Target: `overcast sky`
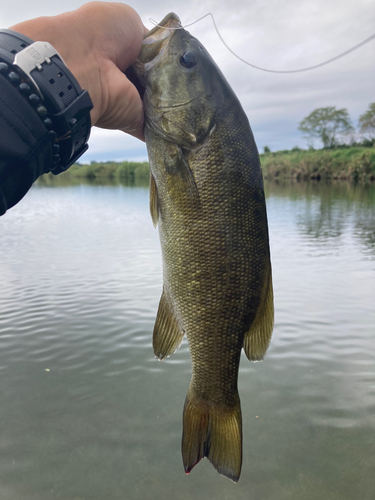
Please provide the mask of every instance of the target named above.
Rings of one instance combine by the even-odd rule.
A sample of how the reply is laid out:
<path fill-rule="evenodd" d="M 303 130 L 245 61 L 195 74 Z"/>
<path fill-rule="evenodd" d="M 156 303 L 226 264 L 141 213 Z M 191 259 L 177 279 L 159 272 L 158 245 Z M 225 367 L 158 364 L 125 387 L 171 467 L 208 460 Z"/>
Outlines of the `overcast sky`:
<path fill-rule="evenodd" d="M 249 1 L 239 0 L 188 0 L 132 0 L 127 3 L 137 10 L 146 26 L 151 29 L 150 17 L 159 22 L 171 10 L 181 17 L 182 24 L 189 24 L 208 12 L 212 12 L 222 36 L 229 46 L 242 58 L 258 66 L 280 70 L 291 70 L 314 65 L 329 59 L 350 48 L 375 33 L 375 12 L 373 0 L 256 0 Z M 243 64 L 230 53 L 220 41 L 210 19 L 206 18 L 188 29 L 191 34 L 200 40 L 213 57 L 223 72 L 239 98 L 250 121 L 258 147 L 261 152 L 266 144 L 273 151 L 291 148 L 295 146 L 306 147 L 306 142 L 297 129 L 298 123 L 313 110 L 319 107 L 334 106 L 347 109 L 353 122 L 357 127 L 359 117 L 375 99 L 375 40 L 336 62 L 312 71 L 296 74 L 276 74 L 261 72 Z M 139 141 L 121 132 L 102 130 L 94 127 L 90 140 L 90 149 L 81 160 L 145 160 L 147 155 L 145 146 Z M 51 0 L 1 0 L 0 25 L 5 28 L 24 20 L 44 15 L 54 15 L 77 8 L 85 2 L 78 0 L 66 0 L 62 3 Z"/>

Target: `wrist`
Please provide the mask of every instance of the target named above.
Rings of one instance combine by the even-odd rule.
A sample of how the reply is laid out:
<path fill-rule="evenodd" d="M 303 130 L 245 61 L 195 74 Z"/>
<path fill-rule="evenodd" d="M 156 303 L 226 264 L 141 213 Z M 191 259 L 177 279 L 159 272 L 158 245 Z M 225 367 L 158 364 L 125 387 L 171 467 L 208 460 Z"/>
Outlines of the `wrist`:
<path fill-rule="evenodd" d="M 91 126 L 89 112 L 92 108 L 92 103 L 87 91 L 82 89 L 77 81 L 53 46 L 45 41 L 34 41 L 27 36 L 13 30 L 0 30 L 0 47 L 1 73 L 24 98 L 28 106 L 32 106 L 47 129 L 54 148 L 53 166 L 46 165 L 46 168 L 56 174 L 67 169 L 73 163 L 86 151 Z"/>
<path fill-rule="evenodd" d="M 100 81 L 99 75 L 100 71 L 93 52 L 90 49 L 90 40 L 81 36 L 78 41 L 71 33 L 79 33 L 79 21 L 77 24 L 77 17 L 76 12 L 69 12 L 63 14 L 51 17 L 42 17 L 23 22 L 13 26 L 10 29 L 22 34 L 35 41 L 45 41 L 51 44 L 61 56 L 67 66 L 78 82 L 82 89 L 87 90 L 89 94 L 94 106 L 90 113 L 91 120 L 91 124 L 95 125 L 101 113 L 100 91 L 95 83 Z"/>

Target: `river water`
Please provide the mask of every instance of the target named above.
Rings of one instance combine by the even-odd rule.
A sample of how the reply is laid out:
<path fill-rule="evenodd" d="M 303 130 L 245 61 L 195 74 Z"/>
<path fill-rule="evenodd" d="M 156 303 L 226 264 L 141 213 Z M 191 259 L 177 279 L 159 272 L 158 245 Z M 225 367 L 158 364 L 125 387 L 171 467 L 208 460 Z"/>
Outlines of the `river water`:
<path fill-rule="evenodd" d="M 375 488 L 375 186 L 301 184 L 266 184 L 274 281 L 276 320 L 272 343 L 264 362 L 252 364 L 242 356 L 239 381 L 244 430 L 244 457 L 241 479 L 236 485 L 219 475 L 205 459 L 188 476 L 184 475 L 180 451 L 182 410 L 191 372 L 187 342 L 170 359 L 160 362 L 153 358 L 151 335 L 162 287 L 161 262 L 157 230 L 153 228 L 148 211 L 148 189 L 140 187 L 80 185 L 70 186 L 35 186 L 22 201 L 0 220 L 0 500 L 207 500 L 240 500 L 244 499 L 279 500 L 374 500 Z"/>

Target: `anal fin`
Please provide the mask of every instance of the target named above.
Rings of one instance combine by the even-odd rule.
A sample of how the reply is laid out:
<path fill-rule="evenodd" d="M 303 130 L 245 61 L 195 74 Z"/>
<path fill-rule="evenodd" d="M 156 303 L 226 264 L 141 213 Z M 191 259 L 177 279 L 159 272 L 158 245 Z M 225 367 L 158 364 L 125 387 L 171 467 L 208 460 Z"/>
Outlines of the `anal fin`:
<path fill-rule="evenodd" d="M 153 332 L 153 347 L 155 356 L 161 360 L 168 356 L 171 356 L 180 346 L 184 335 L 181 331 L 168 303 L 164 292 L 163 291 L 160 301 L 156 320 Z"/>
<path fill-rule="evenodd" d="M 273 291 L 271 270 L 270 268 L 267 282 L 265 286 L 263 296 L 255 318 L 249 329 L 245 334 L 243 347 L 247 357 L 251 361 L 259 361 L 264 358 L 270 342 L 272 334 L 274 322 L 274 314 Z"/>

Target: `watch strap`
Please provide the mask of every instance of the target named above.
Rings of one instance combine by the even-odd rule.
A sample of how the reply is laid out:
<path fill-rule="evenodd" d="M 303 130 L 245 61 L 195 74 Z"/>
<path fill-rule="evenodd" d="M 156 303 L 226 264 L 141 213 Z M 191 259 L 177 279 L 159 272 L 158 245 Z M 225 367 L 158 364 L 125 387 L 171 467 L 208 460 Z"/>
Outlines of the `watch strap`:
<path fill-rule="evenodd" d="M 90 111 L 94 107 L 87 91 L 82 89 L 55 49 L 48 42 L 35 42 L 20 33 L 10 30 L 0 30 L 0 60 L 11 66 L 7 76 L 27 98 L 29 103 L 33 105 L 49 130 L 54 144 L 54 151 L 59 153 L 54 155 L 54 164 L 51 170 L 55 175 L 70 167 L 88 148 L 87 142 L 91 130 Z M 27 94 L 26 87 L 32 88 L 32 93 Z M 21 81 L 16 81 L 17 74 Z M 15 74 L 12 81 L 11 73 Z"/>

